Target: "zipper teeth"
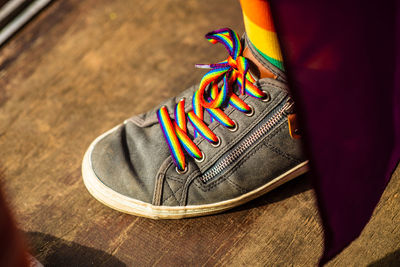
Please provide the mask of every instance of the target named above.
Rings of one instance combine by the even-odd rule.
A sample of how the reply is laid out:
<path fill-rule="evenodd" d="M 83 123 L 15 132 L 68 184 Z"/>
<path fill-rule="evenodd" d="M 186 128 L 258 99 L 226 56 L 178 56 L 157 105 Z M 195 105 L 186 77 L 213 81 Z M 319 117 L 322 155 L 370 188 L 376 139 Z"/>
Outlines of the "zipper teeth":
<path fill-rule="evenodd" d="M 228 166 L 236 160 L 253 144 L 257 141 L 270 130 L 282 119 L 284 112 L 287 107 L 286 103 L 285 105 L 278 110 L 270 119 L 257 130 L 247 137 L 241 145 L 237 147 L 227 156 L 220 162 L 215 166 L 213 167 L 202 176 L 201 179 L 203 183 L 206 183 L 224 170 Z"/>

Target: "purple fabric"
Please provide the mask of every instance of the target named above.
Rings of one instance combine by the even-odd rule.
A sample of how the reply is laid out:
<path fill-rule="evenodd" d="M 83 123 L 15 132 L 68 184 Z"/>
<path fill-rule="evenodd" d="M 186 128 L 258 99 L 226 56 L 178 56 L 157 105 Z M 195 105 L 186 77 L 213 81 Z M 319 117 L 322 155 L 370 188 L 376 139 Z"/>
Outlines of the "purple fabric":
<path fill-rule="evenodd" d="M 304 139 L 310 158 L 319 208 L 325 232 L 325 249 L 320 264 L 327 262 L 357 238 L 368 221 L 400 158 L 400 6 L 393 0 L 379 4 L 373 1 L 313 1 L 281 0 L 271 2 L 271 8 L 284 56 L 287 70 L 303 127 Z"/>

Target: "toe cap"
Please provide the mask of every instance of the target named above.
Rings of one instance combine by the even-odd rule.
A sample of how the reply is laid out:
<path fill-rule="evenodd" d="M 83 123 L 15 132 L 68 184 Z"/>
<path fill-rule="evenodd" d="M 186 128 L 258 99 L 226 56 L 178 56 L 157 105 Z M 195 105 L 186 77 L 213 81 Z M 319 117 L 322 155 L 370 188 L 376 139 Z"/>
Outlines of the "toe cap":
<path fill-rule="evenodd" d="M 156 175 L 163 161 L 169 156 L 168 151 L 168 147 L 162 142 L 163 138 L 161 130 L 154 125 L 154 127 L 142 128 L 130 122 L 128 122 L 115 128 L 96 139 L 90 157 L 92 168 L 98 179 L 108 187 L 117 192 L 126 196 L 148 203 L 152 203 Z"/>

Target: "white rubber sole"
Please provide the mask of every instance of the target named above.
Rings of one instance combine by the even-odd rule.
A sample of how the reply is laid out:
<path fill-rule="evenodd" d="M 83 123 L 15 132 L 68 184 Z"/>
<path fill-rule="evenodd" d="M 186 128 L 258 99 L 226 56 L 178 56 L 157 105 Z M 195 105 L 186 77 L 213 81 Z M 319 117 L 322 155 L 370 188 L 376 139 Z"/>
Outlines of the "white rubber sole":
<path fill-rule="evenodd" d="M 109 188 L 100 181 L 93 170 L 90 157 L 93 149 L 97 142 L 110 132 L 116 129 L 114 128 L 100 136 L 92 143 L 86 152 L 82 164 L 82 173 L 84 184 L 92 196 L 102 203 L 116 210 L 133 215 L 145 217 L 153 219 L 176 219 L 201 216 L 218 213 L 235 207 L 241 205 L 258 197 L 291 180 L 308 171 L 308 160 L 300 164 L 264 185 L 258 188 L 240 196 L 232 199 L 210 204 L 200 205 L 176 206 L 157 206 L 134 199 L 121 194 Z"/>

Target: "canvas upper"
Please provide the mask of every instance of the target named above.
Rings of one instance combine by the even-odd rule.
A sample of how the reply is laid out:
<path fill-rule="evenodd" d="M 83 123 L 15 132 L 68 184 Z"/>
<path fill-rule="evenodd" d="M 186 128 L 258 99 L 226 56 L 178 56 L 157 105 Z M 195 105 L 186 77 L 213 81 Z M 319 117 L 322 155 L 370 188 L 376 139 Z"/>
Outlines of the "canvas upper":
<path fill-rule="evenodd" d="M 174 206 L 201 205 L 229 200 L 252 191 L 273 180 L 306 160 L 302 152 L 300 140 L 292 138 L 289 132 L 287 116 L 293 112 L 293 103 L 287 87 L 285 74 L 258 54 L 245 37 L 244 41 L 251 51 L 261 64 L 275 75 L 277 79 L 265 78 L 257 81 L 255 85 L 267 93 L 267 99 L 261 100 L 245 95 L 238 96 L 253 107 L 254 114 L 249 116 L 229 106 L 224 109 L 225 113 L 238 124 L 237 131 L 231 131 L 215 121 L 208 126 L 221 139 L 221 143 L 217 148 L 200 136 L 193 140 L 205 156 L 204 161 L 199 162 L 186 154 L 187 169 L 186 173 L 179 173 L 171 157 L 170 152 L 155 112 L 162 106 L 167 106 L 172 119 L 175 106 L 181 98 L 188 99 L 187 103 L 191 103 L 191 98 L 198 86 L 194 86 L 184 91 L 181 95 L 171 98 L 148 112 L 128 119 L 123 123 L 105 134 L 95 143 L 90 155 L 90 162 L 93 172 L 99 181 L 107 187 L 120 194 L 156 206 Z M 184 107 L 186 111 L 192 110 L 189 104 Z M 193 128 L 189 126 L 189 132 L 193 132 Z"/>

